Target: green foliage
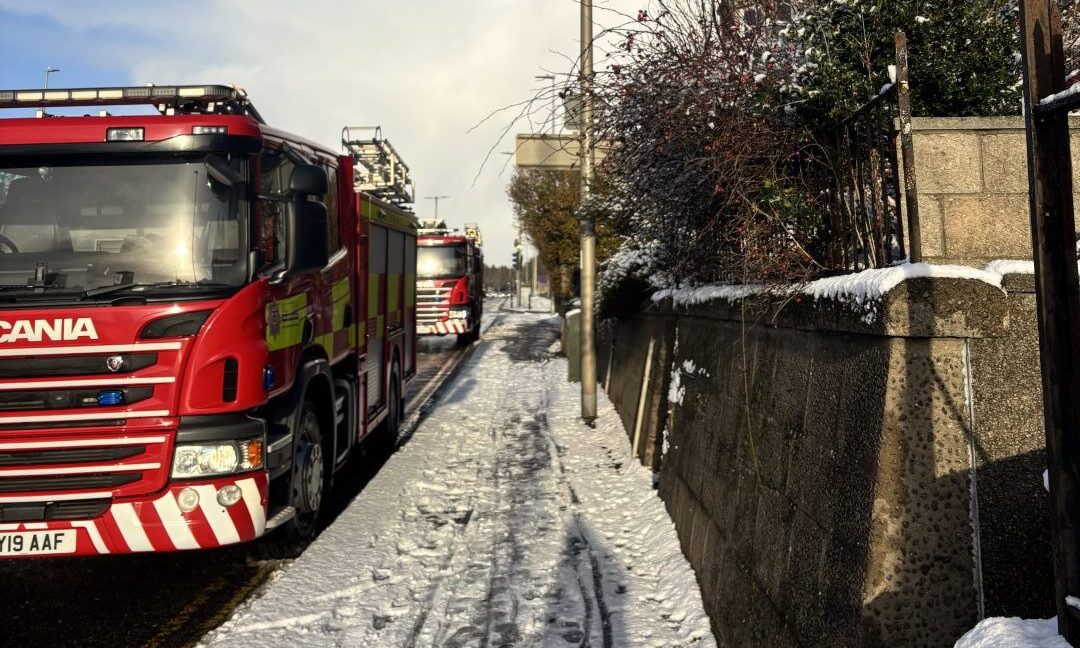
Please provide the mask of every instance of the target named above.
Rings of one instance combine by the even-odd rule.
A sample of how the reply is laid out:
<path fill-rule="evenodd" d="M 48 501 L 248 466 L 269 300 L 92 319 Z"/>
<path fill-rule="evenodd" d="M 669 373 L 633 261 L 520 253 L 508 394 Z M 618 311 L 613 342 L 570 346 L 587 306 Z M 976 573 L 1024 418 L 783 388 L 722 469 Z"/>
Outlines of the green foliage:
<path fill-rule="evenodd" d="M 757 196 L 758 206 L 762 211 L 774 215 L 778 223 L 785 229 L 792 232 L 798 232 L 805 245 L 812 246 L 828 231 L 827 212 L 810 197 L 804 187 L 794 186 L 785 178 L 766 178 Z"/>
<path fill-rule="evenodd" d="M 889 66 L 895 64 L 894 34 L 900 30 L 908 35 L 910 75 L 914 114 L 926 116 L 967 116 L 1017 114 L 1020 107 L 1018 32 L 1014 19 L 1003 7 L 1001 0 L 807 0 L 785 33 L 795 57 L 793 93 L 806 101 L 795 105 L 804 118 L 840 118 L 879 92 L 889 80 Z"/>
<path fill-rule="evenodd" d="M 579 266 L 580 250 L 579 210 L 580 206 L 580 174 L 572 171 L 542 170 L 518 170 L 512 178 L 507 190 L 516 215 L 526 234 L 538 250 L 541 261 L 549 271 L 549 278 L 555 298 L 560 301 L 572 297 L 574 290 L 573 277 Z M 599 207 L 604 201 L 598 200 L 590 204 L 590 213 L 596 222 L 598 262 L 603 261 L 613 252 L 617 244 L 610 218 L 606 210 Z M 596 183 L 594 193 L 602 194 L 605 185 L 602 180 Z"/>

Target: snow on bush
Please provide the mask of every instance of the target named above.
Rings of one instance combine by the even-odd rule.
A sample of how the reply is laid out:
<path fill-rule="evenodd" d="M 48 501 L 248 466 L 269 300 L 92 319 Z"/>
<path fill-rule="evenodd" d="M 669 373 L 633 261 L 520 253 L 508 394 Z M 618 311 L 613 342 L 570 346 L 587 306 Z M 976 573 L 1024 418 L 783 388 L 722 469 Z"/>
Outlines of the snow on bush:
<path fill-rule="evenodd" d="M 656 270 L 657 245 L 654 241 L 639 245 L 625 240 L 620 248 L 606 261 L 598 279 L 599 309 L 601 317 L 608 318 L 614 317 L 623 318 L 632 316 L 649 296 L 666 283 L 665 274 Z"/>

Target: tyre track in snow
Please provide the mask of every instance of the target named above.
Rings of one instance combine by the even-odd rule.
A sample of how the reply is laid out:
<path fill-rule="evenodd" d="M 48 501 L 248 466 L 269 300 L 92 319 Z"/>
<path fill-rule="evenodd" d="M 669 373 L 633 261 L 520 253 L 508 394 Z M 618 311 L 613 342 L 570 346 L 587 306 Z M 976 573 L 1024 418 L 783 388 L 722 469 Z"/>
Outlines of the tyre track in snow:
<path fill-rule="evenodd" d="M 431 613 L 444 593 L 443 587 L 451 573 L 450 569 L 454 562 L 459 556 L 459 550 L 462 546 L 462 540 L 469 530 L 469 525 L 468 521 L 457 528 L 449 546 L 444 548 L 446 554 L 440 564 L 439 575 L 429 586 L 428 592 L 422 602 L 411 630 L 403 643 L 403 648 L 415 648 L 421 637 Z M 503 392 L 498 406 L 493 412 L 501 412 L 505 404 L 506 393 Z M 469 519 L 470 523 L 476 508 L 470 496 Z M 502 382 L 504 382 L 509 372 L 510 366 L 506 365 Z M 440 628 L 435 631 L 437 637 L 445 632 Z M 493 427 L 496 423 L 494 416 L 488 427 Z M 464 544 L 465 550 L 469 551 L 469 544 Z M 448 604 L 444 606 L 444 611 L 448 609 Z M 475 481 L 482 482 L 482 477 Z"/>
<path fill-rule="evenodd" d="M 523 638 L 518 617 L 521 602 L 513 584 L 532 580 L 532 574 L 522 565 L 527 549 L 518 538 L 522 530 L 536 531 L 537 506 L 554 498 L 555 483 L 552 479 L 548 441 L 543 438 L 535 416 L 543 394 L 542 363 L 554 338 L 547 335 L 534 339 L 520 335 L 520 331 L 513 329 L 489 337 L 488 341 L 499 347 L 494 351 L 508 356 L 503 363 L 496 415 L 489 423 L 485 438 L 492 452 L 490 468 L 479 472 L 476 524 L 455 539 L 451 557 L 444 562 L 444 570 L 457 561 L 458 568 L 432 585 L 405 645 L 410 648 L 419 645 L 443 646 L 447 648 L 529 645 Z M 533 375 L 534 391 L 511 390 L 510 371 L 516 374 L 527 372 Z M 434 621 L 434 629 L 425 629 L 436 607 L 441 611 Z M 556 525 L 553 519 L 539 524 L 545 532 Z M 430 644 L 419 644 L 424 637 L 432 639 Z M 460 557 L 457 544 L 463 541 L 464 546 Z M 474 590 L 483 592 L 482 597 L 473 595 Z M 453 591 L 445 591 L 452 581 Z"/>

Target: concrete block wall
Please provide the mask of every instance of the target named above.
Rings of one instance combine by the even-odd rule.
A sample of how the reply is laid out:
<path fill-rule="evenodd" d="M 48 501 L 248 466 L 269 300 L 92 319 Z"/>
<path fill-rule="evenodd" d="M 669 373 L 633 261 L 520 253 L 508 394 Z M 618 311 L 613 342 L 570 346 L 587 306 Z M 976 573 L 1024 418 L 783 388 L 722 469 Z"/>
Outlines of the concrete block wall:
<path fill-rule="evenodd" d="M 981 117 L 977 118 L 913 118 L 912 125 L 923 253 L 926 261 L 982 266 L 994 258 L 1031 259 L 1025 129 L 1023 118 L 1016 117 Z M 1080 119 L 1071 118 L 1074 177 L 1080 179 Z M 1080 191 L 1080 184 L 1074 179 L 1074 185 Z"/>
<path fill-rule="evenodd" d="M 1042 456 L 1040 402 L 1031 294 L 1024 285 L 1007 294 L 978 281 L 911 280 L 890 292 L 879 319 L 870 325 L 836 304 L 756 304 L 754 319 L 742 325 L 739 306 L 720 302 L 687 308 L 651 307 L 634 320 L 616 323 L 607 337 L 611 371 L 607 390 L 631 435 L 637 421 L 646 351 L 651 339 L 662 377 L 661 416 L 643 415 L 641 436 L 653 447 L 653 457 L 638 456 L 660 471 L 660 491 L 676 524 L 683 549 L 696 571 L 719 642 L 727 646 L 948 646 L 984 614 L 1052 615 L 1045 493 L 1041 491 Z M 696 371 L 680 373 L 682 403 L 665 401 L 671 373 L 689 359 Z"/>

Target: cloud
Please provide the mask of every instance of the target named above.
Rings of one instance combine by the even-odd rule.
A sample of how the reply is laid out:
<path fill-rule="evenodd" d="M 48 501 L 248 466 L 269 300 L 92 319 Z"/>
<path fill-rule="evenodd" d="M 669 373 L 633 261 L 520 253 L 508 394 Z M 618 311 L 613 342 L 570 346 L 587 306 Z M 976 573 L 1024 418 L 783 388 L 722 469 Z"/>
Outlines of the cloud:
<path fill-rule="evenodd" d="M 478 222 L 485 234 L 488 263 L 508 264 L 514 235 L 512 211 L 504 194 L 510 171 L 500 175 L 506 157 L 495 154 L 473 186 L 474 179 L 488 150 L 507 151 L 513 148 L 513 132 L 500 143 L 499 136 L 510 115 L 499 115 L 471 133 L 466 132 L 494 109 L 529 97 L 542 82 L 532 78 L 546 69 L 565 71 L 569 64 L 557 52 L 572 55 L 578 47 L 578 3 L 574 0 L 388 0 L 340 1 L 320 0 L 200 1 L 179 3 L 111 2 L 54 2 L 17 6 L 9 0 L 0 0 L 0 7 L 12 13 L 48 17 L 58 25 L 58 40 L 74 34 L 136 33 L 125 59 L 125 41 L 101 37 L 100 48 L 87 56 L 108 56 L 110 65 L 125 65 L 135 83 L 236 83 L 245 87 L 269 123 L 337 149 L 343 125 L 379 125 L 411 166 L 420 195 L 448 194 L 451 198 L 440 206 L 440 213 L 453 223 Z M 598 0 L 597 21 L 617 19 L 606 7 L 630 11 L 646 0 Z M 424 216 L 432 203 L 418 199 L 417 211 Z"/>

